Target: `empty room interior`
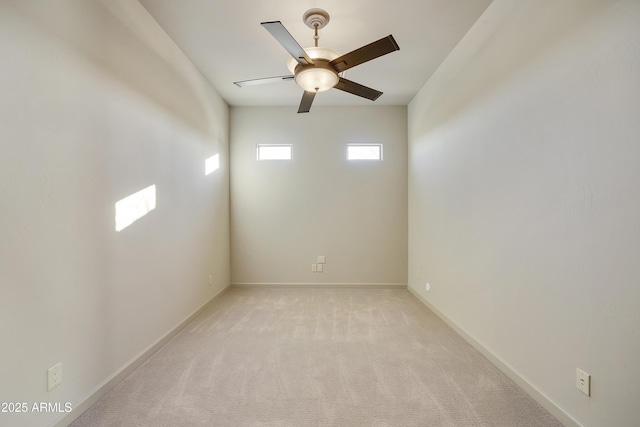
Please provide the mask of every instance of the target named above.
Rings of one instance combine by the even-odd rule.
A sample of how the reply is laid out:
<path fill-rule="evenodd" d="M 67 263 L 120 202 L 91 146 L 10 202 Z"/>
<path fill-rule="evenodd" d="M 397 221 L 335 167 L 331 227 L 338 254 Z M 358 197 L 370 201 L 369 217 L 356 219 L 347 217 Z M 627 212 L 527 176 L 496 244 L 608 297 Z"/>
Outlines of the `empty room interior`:
<path fill-rule="evenodd" d="M 640 426 L 640 2 L 636 0 L 373 0 L 234 0 L 0 0 L 0 426 L 177 426 Z"/>

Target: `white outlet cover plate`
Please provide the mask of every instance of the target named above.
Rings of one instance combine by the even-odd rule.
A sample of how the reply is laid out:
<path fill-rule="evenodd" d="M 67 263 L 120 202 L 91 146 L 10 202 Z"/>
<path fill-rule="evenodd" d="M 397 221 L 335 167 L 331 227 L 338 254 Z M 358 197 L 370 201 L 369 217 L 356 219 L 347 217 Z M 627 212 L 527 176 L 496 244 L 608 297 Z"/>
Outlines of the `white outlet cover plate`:
<path fill-rule="evenodd" d="M 324 256 L 318 256 L 318 263 L 321 264 L 325 264 L 326 262 L 326 257 Z"/>
<path fill-rule="evenodd" d="M 48 369 L 47 374 L 47 390 L 49 391 L 60 384 L 62 381 L 62 374 L 61 363 L 59 363 Z"/>
<path fill-rule="evenodd" d="M 590 396 L 590 374 L 587 373 L 578 368 L 576 370 L 576 387 L 581 391 L 588 396 Z"/>

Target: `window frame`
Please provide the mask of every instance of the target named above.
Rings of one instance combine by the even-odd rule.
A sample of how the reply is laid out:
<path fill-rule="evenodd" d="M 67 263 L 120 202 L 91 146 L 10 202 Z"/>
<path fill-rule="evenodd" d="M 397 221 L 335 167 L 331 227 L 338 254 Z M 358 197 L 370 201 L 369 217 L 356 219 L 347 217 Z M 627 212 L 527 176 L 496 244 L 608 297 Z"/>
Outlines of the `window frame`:
<path fill-rule="evenodd" d="M 293 144 L 256 144 L 256 161 L 288 161 L 293 160 Z M 261 158 L 260 156 L 262 147 L 289 147 L 289 158 Z"/>
<path fill-rule="evenodd" d="M 347 143 L 346 156 L 347 161 L 384 161 L 383 150 L 383 143 Z M 349 158 L 350 152 L 350 147 L 375 147 L 379 147 L 379 158 Z"/>

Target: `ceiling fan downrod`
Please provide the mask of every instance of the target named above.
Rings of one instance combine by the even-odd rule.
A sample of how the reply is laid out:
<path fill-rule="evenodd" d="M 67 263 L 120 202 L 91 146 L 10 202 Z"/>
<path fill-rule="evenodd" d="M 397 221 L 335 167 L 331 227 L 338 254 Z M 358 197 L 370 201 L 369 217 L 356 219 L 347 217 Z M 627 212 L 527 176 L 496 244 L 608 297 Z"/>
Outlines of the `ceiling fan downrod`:
<path fill-rule="evenodd" d="M 303 21 L 309 28 L 314 29 L 315 33 L 314 38 L 315 43 L 315 47 L 318 47 L 318 41 L 319 39 L 318 30 L 323 28 L 329 23 L 330 19 L 329 13 L 322 9 L 318 8 L 314 8 L 306 11 L 303 15 Z"/>
<path fill-rule="evenodd" d="M 316 24 L 314 25 L 315 33 L 314 37 L 315 47 L 318 47 L 319 36 L 318 33 L 318 25 Z"/>

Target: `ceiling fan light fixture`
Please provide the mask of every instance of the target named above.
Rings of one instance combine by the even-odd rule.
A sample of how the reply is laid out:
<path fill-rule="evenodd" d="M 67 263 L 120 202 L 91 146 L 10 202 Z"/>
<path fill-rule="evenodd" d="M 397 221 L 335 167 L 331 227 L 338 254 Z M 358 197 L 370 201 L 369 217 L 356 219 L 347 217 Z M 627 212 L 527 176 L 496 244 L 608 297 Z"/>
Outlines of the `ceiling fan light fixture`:
<path fill-rule="evenodd" d="M 314 61 L 314 65 L 300 65 L 292 56 L 288 61 L 287 66 L 291 73 L 295 74 L 295 80 L 298 85 L 306 91 L 313 92 L 323 92 L 335 86 L 339 82 L 339 77 L 337 73 L 328 63 L 341 55 L 330 48 L 314 47 L 304 49 L 308 56 Z"/>

